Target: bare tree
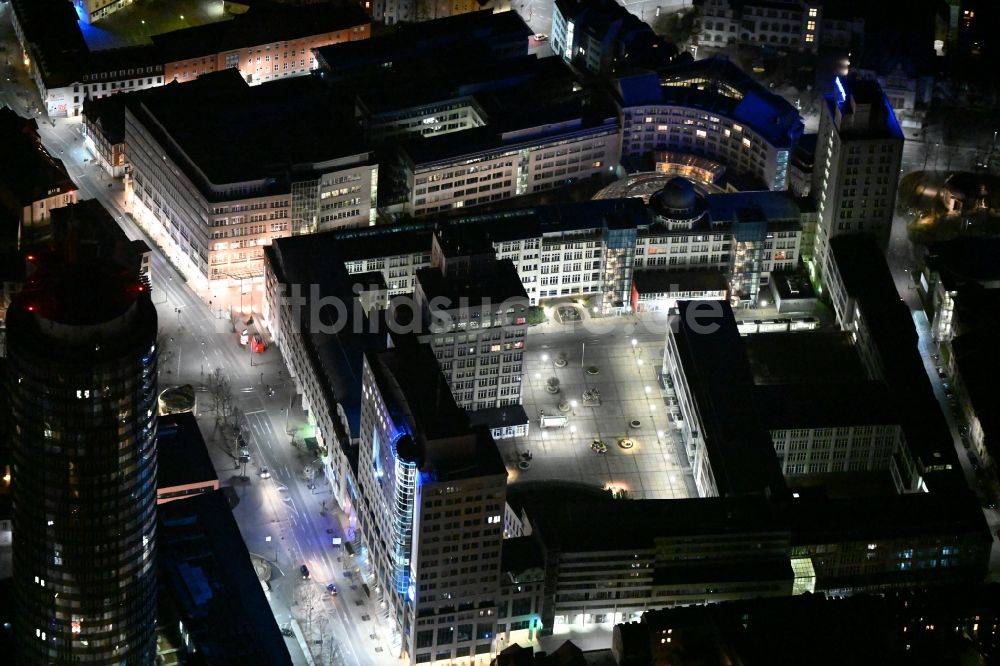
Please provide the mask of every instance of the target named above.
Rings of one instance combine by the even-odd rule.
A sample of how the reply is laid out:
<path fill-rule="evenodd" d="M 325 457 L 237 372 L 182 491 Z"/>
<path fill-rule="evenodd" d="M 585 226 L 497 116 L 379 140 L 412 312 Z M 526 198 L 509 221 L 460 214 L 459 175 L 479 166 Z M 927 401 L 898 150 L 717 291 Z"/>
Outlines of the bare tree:
<path fill-rule="evenodd" d="M 926 171 L 928 162 L 932 153 L 932 145 L 926 141 L 922 141 L 919 145 L 918 150 L 918 157 L 922 159 L 923 165 L 922 170 Z"/>
<path fill-rule="evenodd" d="M 945 158 L 946 162 L 946 170 L 951 172 L 952 164 L 959 154 L 959 146 L 953 143 L 949 143 L 944 145 Z"/>

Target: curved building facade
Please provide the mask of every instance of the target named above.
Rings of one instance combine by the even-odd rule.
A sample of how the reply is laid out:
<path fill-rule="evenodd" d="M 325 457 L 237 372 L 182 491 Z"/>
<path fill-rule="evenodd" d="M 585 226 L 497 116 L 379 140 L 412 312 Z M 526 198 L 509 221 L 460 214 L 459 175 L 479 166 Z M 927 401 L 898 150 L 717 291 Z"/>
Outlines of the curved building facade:
<path fill-rule="evenodd" d="M 13 483 L 13 564 L 16 607 L 17 664 L 69 663 L 142 665 L 154 663 L 156 600 L 156 424 L 157 316 L 148 293 L 138 280 L 110 264 L 68 261 L 54 257 L 35 270 L 7 314 L 8 372 L 6 379 L 12 409 L 14 466 Z"/>
<path fill-rule="evenodd" d="M 707 157 L 726 166 L 727 174 L 757 186 L 749 189 L 787 190 L 790 152 L 803 131 L 803 124 L 795 107 L 755 82 L 726 58 L 715 57 L 670 67 L 661 72 L 645 71 L 620 77 L 616 83 L 622 132 L 621 161 L 626 164 L 634 164 L 651 159 L 656 152 L 663 151 Z"/>

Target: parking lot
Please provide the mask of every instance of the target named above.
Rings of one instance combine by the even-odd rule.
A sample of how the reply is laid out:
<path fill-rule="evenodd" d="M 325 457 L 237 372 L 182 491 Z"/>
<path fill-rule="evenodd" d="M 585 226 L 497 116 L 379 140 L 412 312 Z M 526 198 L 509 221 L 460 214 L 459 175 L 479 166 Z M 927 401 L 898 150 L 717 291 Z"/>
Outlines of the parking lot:
<path fill-rule="evenodd" d="M 659 332 L 642 329 L 595 334 L 584 331 L 581 326 L 548 326 L 546 334 L 537 329 L 530 334 L 524 360 L 523 405 L 531 422 L 528 437 L 498 441 L 508 467 L 511 483 L 551 480 L 574 481 L 625 492 L 632 498 L 669 499 L 695 496 L 693 483 L 673 434 L 657 378 L 662 359 L 663 337 Z M 542 411 L 547 419 L 554 416 L 552 428 L 540 426 Z M 585 394 L 596 389 L 600 400 L 585 400 Z"/>

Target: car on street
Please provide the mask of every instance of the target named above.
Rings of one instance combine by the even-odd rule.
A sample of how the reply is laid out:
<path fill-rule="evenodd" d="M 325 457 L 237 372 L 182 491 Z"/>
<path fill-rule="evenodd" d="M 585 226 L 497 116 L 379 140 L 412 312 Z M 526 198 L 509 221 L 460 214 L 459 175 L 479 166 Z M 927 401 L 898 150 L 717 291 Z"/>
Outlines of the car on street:
<path fill-rule="evenodd" d="M 271 473 L 267 467 L 263 467 L 260 471 L 259 474 L 262 479 L 267 479 L 271 477 Z"/>
<path fill-rule="evenodd" d="M 308 567 L 304 564 L 300 566 L 300 573 L 302 578 L 304 579 L 308 579 L 310 575 L 310 573 Z"/>
<path fill-rule="evenodd" d="M 547 41 L 549 37 L 547 34 L 541 33 L 537 33 L 532 36 L 533 39 L 538 42 L 542 42 Z"/>
<path fill-rule="evenodd" d="M 331 596 L 336 596 L 337 594 L 337 587 L 335 583 L 329 583 L 326 587 Z"/>

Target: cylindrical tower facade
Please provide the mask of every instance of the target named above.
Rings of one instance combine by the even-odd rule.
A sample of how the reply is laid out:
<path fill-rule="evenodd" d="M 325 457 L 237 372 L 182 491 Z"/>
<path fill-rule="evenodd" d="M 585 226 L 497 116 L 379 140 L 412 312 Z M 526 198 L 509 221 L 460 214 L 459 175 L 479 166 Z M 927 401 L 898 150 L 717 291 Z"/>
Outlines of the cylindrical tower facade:
<path fill-rule="evenodd" d="M 156 571 L 156 312 L 142 283 L 110 264 L 53 261 L 57 268 L 39 267 L 8 311 L 7 323 L 8 371 L 6 380 L 12 407 L 13 444 L 13 564 L 16 605 L 17 664 L 85 663 L 145 666 L 155 661 Z"/>

